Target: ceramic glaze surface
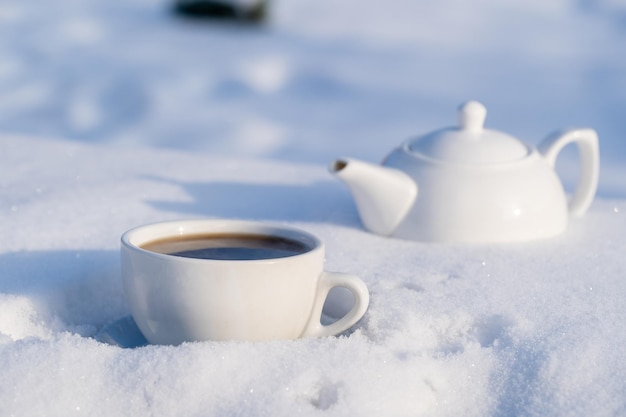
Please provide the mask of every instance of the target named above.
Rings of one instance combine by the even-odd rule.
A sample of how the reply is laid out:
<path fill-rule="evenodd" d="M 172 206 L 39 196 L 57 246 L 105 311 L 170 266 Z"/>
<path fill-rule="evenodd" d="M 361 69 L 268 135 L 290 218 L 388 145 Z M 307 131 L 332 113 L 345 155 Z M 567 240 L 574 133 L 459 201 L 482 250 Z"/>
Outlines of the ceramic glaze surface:
<path fill-rule="evenodd" d="M 367 309 L 369 294 L 364 283 L 353 275 L 323 272 L 324 244 L 312 235 L 295 229 L 269 226 L 254 222 L 215 220 L 192 220 L 143 226 L 125 233 L 122 238 L 122 265 L 124 289 L 135 322 L 148 341 L 154 344 L 177 344 L 187 341 L 218 340 L 244 340 L 253 341 L 334 335 L 348 329 L 360 319 Z M 153 240 L 178 235 L 221 232 L 257 234 L 275 236 L 306 242 L 312 250 L 289 257 L 258 260 L 235 260 L 196 259 L 157 253 L 142 249 L 141 245 Z M 330 290 L 339 286 L 352 291 L 355 301 L 353 307 L 346 315 L 330 325 L 324 326 L 320 322 L 323 305 Z"/>
<path fill-rule="evenodd" d="M 459 126 L 440 130 L 408 141 L 389 154 L 380 166 L 346 158 L 333 162 L 330 171 L 350 187 L 363 223 L 368 230 L 378 234 L 423 241 L 464 242 L 499 242 L 533 240 L 558 235 L 566 229 L 569 217 L 583 214 L 592 202 L 597 187 L 599 163 L 597 134 L 592 129 L 577 129 L 555 133 L 546 138 L 537 149 L 521 142 L 511 136 L 484 128 L 486 109 L 478 102 L 468 102 L 459 108 Z M 581 163 L 581 173 L 577 189 L 569 201 L 554 168 L 559 152 L 571 142 L 578 146 Z"/>
<path fill-rule="evenodd" d="M 461 106 L 458 112 L 458 126 L 441 129 L 406 142 L 404 149 L 409 152 L 430 159 L 442 162 L 465 164 L 485 164 L 517 161 L 524 158 L 530 154 L 531 150 L 528 146 L 515 138 L 505 133 L 485 128 L 486 108 L 481 104 L 473 100 Z"/>
<path fill-rule="evenodd" d="M 417 164 L 413 160 L 415 155 L 399 150 L 388 157 L 385 165 L 400 167 L 410 176 L 420 178 L 419 197 L 393 233 L 397 237 L 427 241 L 483 242 L 508 241 L 514 235 L 517 241 L 554 236 L 564 231 L 567 224 L 567 202 L 563 188 L 554 171 L 536 151 L 526 158 L 513 164 L 501 164 L 478 168 L 467 165 L 456 165 L 449 168 L 427 160 Z"/>

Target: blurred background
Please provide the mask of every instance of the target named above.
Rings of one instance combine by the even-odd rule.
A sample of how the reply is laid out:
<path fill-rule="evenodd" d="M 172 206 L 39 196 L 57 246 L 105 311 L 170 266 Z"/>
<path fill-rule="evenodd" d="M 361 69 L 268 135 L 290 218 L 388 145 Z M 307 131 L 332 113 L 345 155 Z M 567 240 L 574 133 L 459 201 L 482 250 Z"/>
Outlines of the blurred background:
<path fill-rule="evenodd" d="M 143 146 L 324 165 L 337 156 L 348 155 L 377 162 L 404 139 L 456 123 L 456 108 L 461 102 L 474 98 L 488 106 L 487 127 L 502 130 L 535 145 L 552 130 L 569 127 L 594 127 L 600 135 L 602 160 L 601 197 L 626 197 L 626 137 L 626 1 L 622 0 L 472 0 L 384 0 L 269 0 L 262 11 L 248 12 L 257 0 L 238 0 L 224 9 L 194 9 L 192 3 L 157 0 L 5 0 L 0 3 L 0 132 L 118 146 Z M 558 162 L 569 184 L 575 182 L 577 153 L 570 149 Z M 197 16 L 209 10 L 213 16 Z"/>

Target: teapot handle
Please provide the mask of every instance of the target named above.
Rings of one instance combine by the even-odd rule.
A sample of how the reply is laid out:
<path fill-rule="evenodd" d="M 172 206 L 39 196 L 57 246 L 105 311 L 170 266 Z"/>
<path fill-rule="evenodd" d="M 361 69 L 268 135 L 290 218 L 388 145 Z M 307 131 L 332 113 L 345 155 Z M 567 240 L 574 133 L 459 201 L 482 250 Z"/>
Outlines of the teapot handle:
<path fill-rule="evenodd" d="M 567 145 L 573 142 L 577 145 L 579 151 L 581 166 L 580 176 L 578 182 L 575 192 L 568 205 L 570 214 L 574 216 L 579 216 L 585 213 L 592 202 L 597 188 L 599 173 L 599 146 L 597 133 L 592 129 L 574 129 L 565 131 L 558 131 L 544 139 L 538 147 L 539 152 L 544 156 L 553 169 L 555 166 L 557 157 L 561 150 Z"/>

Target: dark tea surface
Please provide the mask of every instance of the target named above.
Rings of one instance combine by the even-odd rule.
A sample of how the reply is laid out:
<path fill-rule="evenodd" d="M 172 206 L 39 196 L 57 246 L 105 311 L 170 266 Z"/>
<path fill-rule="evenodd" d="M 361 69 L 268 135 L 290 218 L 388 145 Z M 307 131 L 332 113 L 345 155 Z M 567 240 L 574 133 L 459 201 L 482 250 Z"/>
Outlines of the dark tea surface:
<path fill-rule="evenodd" d="M 310 247 L 303 243 L 277 236 L 239 234 L 204 234 L 200 235 L 178 236 L 156 240 L 140 246 L 144 249 L 159 253 L 191 258 L 222 260 L 254 260 L 280 258 L 292 256 L 309 251 Z"/>

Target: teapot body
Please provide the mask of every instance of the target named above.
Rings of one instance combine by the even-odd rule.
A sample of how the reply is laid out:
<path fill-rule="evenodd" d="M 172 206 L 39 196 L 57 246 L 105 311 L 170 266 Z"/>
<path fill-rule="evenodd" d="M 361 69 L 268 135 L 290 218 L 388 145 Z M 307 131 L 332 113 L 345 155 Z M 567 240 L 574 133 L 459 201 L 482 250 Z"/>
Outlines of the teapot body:
<path fill-rule="evenodd" d="M 450 242 L 512 242 L 546 238 L 558 235 L 565 230 L 570 216 L 582 216 L 591 204 L 597 188 L 599 168 L 599 149 L 597 133 L 591 129 L 573 129 L 555 132 L 544 139 L 537 148 L 528 145 L 507 134 L 483 127 L 487 110 L 481 103 L 470 101 L 461 106 L 458 113 L 458 126 L 438 130 L 409 140 L 390 153 L 380 166 L 345 158 L 334 161 L 329 168 L 333 174 L 348 185 L 351 190 L 363 224 L 367 230 L 382 235 L 421 241 Z M 580 174 L 573 196 L 568 200 L 555 168 L 557 158 L 563 148 L 574 143 L 579 150 Z"/>
<path fill-rule="evenodd" d="M 561 182 L 550 163 L 534 148 L 529 147 L 527 156 L 515 162 L 483 164 L 479 165 L 452 163 L 432 159 L 411 151 L 406 144 L 391 153 L 383 162 L 383 166 L 403 171 L 418 184 L 418 196 L 404 218 L 393 232 L 392 236 L 411 240 L 449 242 L 509 242 L 548 238 L 562 233 L 568 225 L 568 204 Z"/>

